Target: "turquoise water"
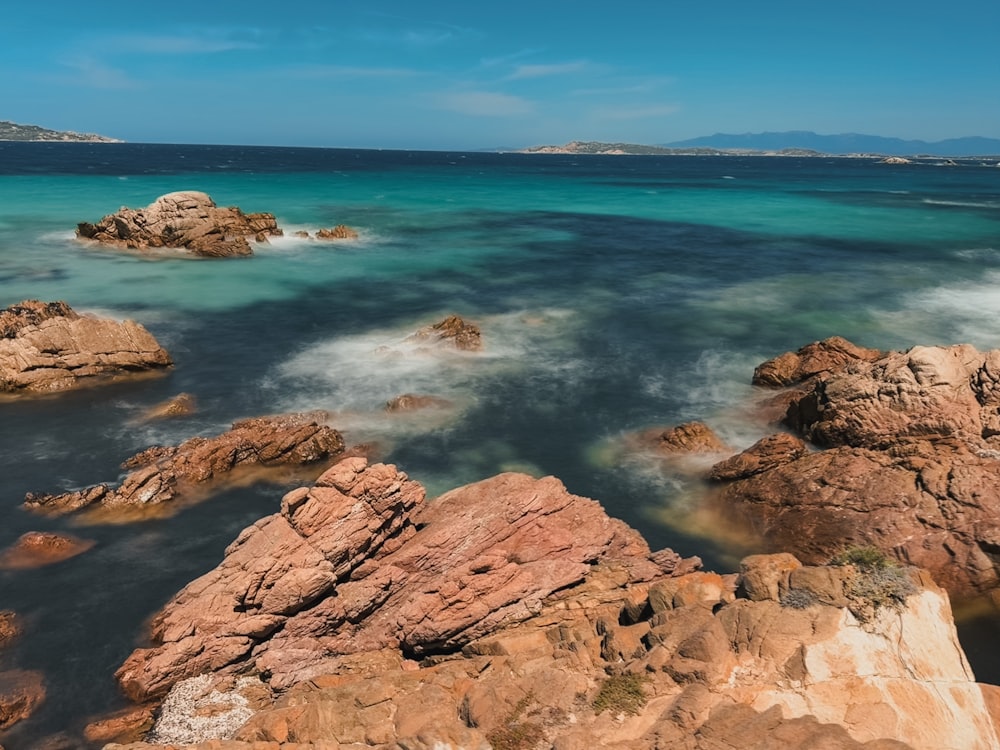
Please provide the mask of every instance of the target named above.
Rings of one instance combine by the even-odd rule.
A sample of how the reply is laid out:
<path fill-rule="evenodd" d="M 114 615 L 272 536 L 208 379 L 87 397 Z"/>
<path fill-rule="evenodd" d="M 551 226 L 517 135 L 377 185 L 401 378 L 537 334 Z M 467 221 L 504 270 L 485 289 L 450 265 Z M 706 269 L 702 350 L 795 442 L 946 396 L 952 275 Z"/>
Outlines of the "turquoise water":
<path fill-rule="evenodd" d="M 0 572 L 0 604 L 25 616 L 29 632 L 14 650 L 0 654 L 0 666 L 45 670 L 50 697 L 37 715 L 0 739 L 11 750 L 52 732 L 78 732 L 88 716 L 122 705 L 110 675 L 142 637 L 142 622 L 185 583 L 213 566 L 239 529 L 276 509 L 284 487 L 235 489 L 168 519 L 102 527 L 31 516 L 18 507 L 27 491 L 52 491 L 117 479 L 121 460 L 145 447 L 223 431 L 235 418 L 295 409 L 327 409 L 349 443 L 376 442 L 384 456 L 436 492 L 511 469 L 559 476 L 573 492 L 596 498 L 658 546 L 702 556 L 710 566 L 728 569 L 748 547 L 697 526 L 697 485 L 621 448 L 622 435 L 641 428 L 703 418 L 736 447 L 748 446 L 768 429 L 738 407 L 754 395 L 748 384 L 756 363 L 835 333 L 872 348 L 967 342 L 986 349 L 1000 345 L 1000 169 L 972 162 L 954 166 L 876 164 L 873 160 L 710 157 L 596 157 L 70 144 L 0 144 L 0 305 L 27 298 L 64 299 L 77 309 L 143 322 L 172 353 L 177 367 L 166 377 L 41 399 L 0 403 L 1 548 L 29 529 L 66 531 L 98 541 L 93 549 L 73 560 L 36 571 Z M 151 256 L 98 249 L 73 239 L 75 225 L 182 188 L 207 191 L 219 204 L 275 213 L 288 235 L 256 248 L 251 259 L 197 260 L 165 252 Z M 406 335 L 453 312 L 480 324 L 487 350 L 481 355 L 428 355 L 405 345 Z M 135 419 L 144 408 L 185 390 L 196 395 L 200 411 L 188 419 L 144 425 Z M 382 404 L 405 391 L 443 396 L 456 405 L 442 413 L 389 417 Z M 359 229 L 359 241 L 325 244 L 293 238 L 290 233 L 341 224 Z M 978 675 L 1000 674 L 981 654 Z"/>

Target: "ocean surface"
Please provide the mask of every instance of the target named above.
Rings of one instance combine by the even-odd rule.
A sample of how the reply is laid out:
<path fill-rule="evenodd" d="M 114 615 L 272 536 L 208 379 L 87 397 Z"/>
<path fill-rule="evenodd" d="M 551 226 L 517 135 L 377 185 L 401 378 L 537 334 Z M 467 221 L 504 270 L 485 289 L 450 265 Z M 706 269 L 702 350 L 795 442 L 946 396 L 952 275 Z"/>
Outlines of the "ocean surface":
<path fill-rule="evenodd" d="M 47 675 L 48 699 L 34 716 L 0 737 L 7 750 L 20 750 L 55 732 L 78 735 L 88 719 L 124 705 L 111 675 L 143 637 L 145 620 L 183 585 L 215 566 L 239 530 L 277 509 L 287 485 L 234 488 L 167 518 L 103 525 L 34 516 L 20 507 L 26 491 L 52 492 L 120 479 L 122 460 L 146 447 L 224 431 L 235 419 L 292 410 L 325 409 L 349 444 L 374 442 L 381 456 L 426 485 L 430 495 L 507 470 L 558 476 L 572 492 L 600 500 L 610 513 L 639 529 L 653 547 L 700 555 L 709 567 L 729 571 L 755 541 L 698 522 L 698 485 L 623 447 L 626 434 L 701 418 L 736 447 L 746 447 L 768 431 L 746 408 L 754 365 L 832 334 L 881 349 L 966 342 L 983 349 L 1000 347 L 1000 171 L 995 162 L 889 165 L 858 158 L 576 156 L 120 144 L 0 143 L 0 308 L 27 298 L 67 301 L 76 310 L 142 322 L 172 354 L 176 365 L 168 375 L 47 397 L 0 402 L 0 550 L 29 530 L 67 532 L 97 543 L 75 559 L 33 570 L 0 571 L 0 608 L 18 611 L 28 632 L 0 657 L 0 669 L 40 669 Z M 255 246 L 252 259 L 200 260 L 165 252 L 149 255 L 102 249 L 74 239 L 75 225 L 177 190 L 204 190 L 219 204 L 275 213 L 287 236 Z M 485 353 L 432 355 L 400 347 L 407 335 L 454 312 L 482 327 Z M 961 635 L 979 679 L 1000 683 L 996 617 L 989 614 L 963 620 Z M 183 391 L 195 395 L 199 409 L 189 418 L 143 423 L 142 410 Z M 403 393 L 430 394 L 453 401 L 450 410 L 390 416 L 384 402 Z M 357 242 L 319 243 L 291 235 L 343 223 L 361 232 Z"/>

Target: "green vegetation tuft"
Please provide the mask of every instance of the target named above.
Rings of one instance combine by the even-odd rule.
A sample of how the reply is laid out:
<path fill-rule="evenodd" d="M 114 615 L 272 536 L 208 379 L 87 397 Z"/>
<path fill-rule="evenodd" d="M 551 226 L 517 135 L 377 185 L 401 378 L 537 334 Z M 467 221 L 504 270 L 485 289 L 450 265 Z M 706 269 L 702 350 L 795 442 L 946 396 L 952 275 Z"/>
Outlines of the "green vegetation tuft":
<path fill-rule="evenodd" d="M 805 609 L 817 602 L 815 596 L 811 591 L 803 589 L 792 589 L 787 591 L 781 596 L 780 601 L 781 606 L 794 609 Z"/>
<path fill-rule="evenodd" d="M 502 724 L 487 733 L 486 738 L 493 750 L 534 750 L 545 738 L 545 732 L 540 724 L 528 721 L 522 721 L 521 717 L 534 700 L 534 696 L 530 693 L 525 696 L 515 705 L 510 714 Z"/>
<path fill-rule="evenodd" d="M 635 673 L 625 673 L 608 677 L 602 684 L 593 703 L 593 709 L 597 715 L 608 709 L 614 713 L 638 714 L 645 705 L 648 699 L 642 685 L 649 679 L 646 675 Z"/>
<path fill-rule="evenodd" d="M 852 546 L 845 549 L 833 558 L 830 562 L 833 565 L 841 566 L 850 564 L 863 571 L 869 571 L 883 569 L 895 565 L 881 550 L 872 546 Z"/>
<path fill-rule="evenodd" d="M 899 608 L 903 606 L 908 596 L 917 593 L 917 588 L 907 570 L 876 548 L 868 546 L 848 547 L 830 561 L 834 565 L 852 565 L 858 573 L 845 582 L 845 593 L 851 602 L 850 609 L 861 621 L 870 620 L 881 606 Z"/>

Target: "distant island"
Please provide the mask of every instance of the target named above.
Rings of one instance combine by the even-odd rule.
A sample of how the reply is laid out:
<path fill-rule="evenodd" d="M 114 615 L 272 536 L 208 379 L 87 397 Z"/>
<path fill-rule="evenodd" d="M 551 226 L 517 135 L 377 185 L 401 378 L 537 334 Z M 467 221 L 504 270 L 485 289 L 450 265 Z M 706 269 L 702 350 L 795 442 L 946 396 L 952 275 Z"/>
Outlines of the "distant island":
<path fill-rule="evenodd" d="M 529 153 L 620 154 L 655 155 L 719 155 L 744 154 L 798 156 L 817 156 L 834 155 L 843 156 L 976 157 L 1000 155 L 1000 139 L 980 137 L 969 137 L 930 142 L 851 133 L 831 135 L 823 135 L 808 131 L 772 132 L 736 134 L 718 133 L 714 135 L 657 145 L 643 145 L 586 141 L 574 141 L 561 146 L 537 146 L 522 150 Z"/>
<path fill-rule="evenodd" d="M 23 125 L 8 121 L 0 121 L 0 141 L 31 141 L 54 142 L 91 142 L 120 143 L 120 140 L 96 134 L 80 133 L 69 131 L 58 131 L 44 128 L 34 125 Z"/>

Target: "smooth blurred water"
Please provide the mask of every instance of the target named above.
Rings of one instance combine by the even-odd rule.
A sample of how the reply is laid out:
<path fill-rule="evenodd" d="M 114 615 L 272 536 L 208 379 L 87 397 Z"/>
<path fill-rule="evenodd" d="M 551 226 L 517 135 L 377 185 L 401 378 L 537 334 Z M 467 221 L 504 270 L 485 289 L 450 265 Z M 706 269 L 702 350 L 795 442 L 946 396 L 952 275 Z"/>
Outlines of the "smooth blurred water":
<path fill-rule="evenodd" d="M 750 397 L 752 368 L 766 358 L 833 334 L 882 349 L 967 342 L 984 349 L 1000 346 L 1000 169 L 969 162 L 958 166 L 884 165 L 861 159 L 734 157 L 592 157 L 94 144 L 7 144 L 0 144 L 0 306 L 31 298 L 65 300 L 78 310 L 139 320 L 170 350 L 177 366 L 162 378 L 0 404 L 1 548 L 29 529 L 66 531 L 98 541 L 93 549 L 73 560 L 34 571 L 0 572 L 0 604 L 25 616 L 29 631 L 14 649 L 0 654 L 0 668 L 43 669 L 50 697 L 37 715 L 0 739 L 11 750 L 52 732 L 78 731 L 88 716 L 122 705 L 110 674 L 142 637 L 143 621 L 180 587 L 215 565 L 240 528 L 277 509 L 284 487 L 237 488 L 170 518 L 125 525 L 80 526 L 78 520 L 36 518 L 19 508 L 25 491 L 54 491 L 118 478 L 122 459 L 150 445 L 221 432 L 237 418 L 295 409 L 328 409 L 349 443 L 376 442 L 385 456 L 435 493 L 509 469 L 554 475 L 640 530 L 652 545 L 703 556 L 710 567 L 729 568 L 751 542 L 697 525 L 697 486 L 621 449 L 621 437 L 634 429 L 704 419 L 736 447 L 748 446 L 766 430 L 738 407 Z M 74 240 L 75 225 L 182 188 L 208 192 L 219 204 L 275 213 L 287 236 L 256 248 L 250 259 L 198 260 L 166 253 L 149 256 L 101 249 Z M 486 350 L 482 355 L 429 355 L 405 343 L 408 333 L 454 312 L 482 326 Z M 199 412 L 182 420 L 141 425 L 135 418 L 145 408 L 184 390 L 197 396 Z M 381 406 L 405 391 L 443 396 L 455 404 L 449 411 L 391 417 Z M 294 238 L 292 233 L 341 223 L 358 228 L 360 241 L 328 244 Z M 996 665 L 973 659 L 981 680 L 1000 677 Z"/>

